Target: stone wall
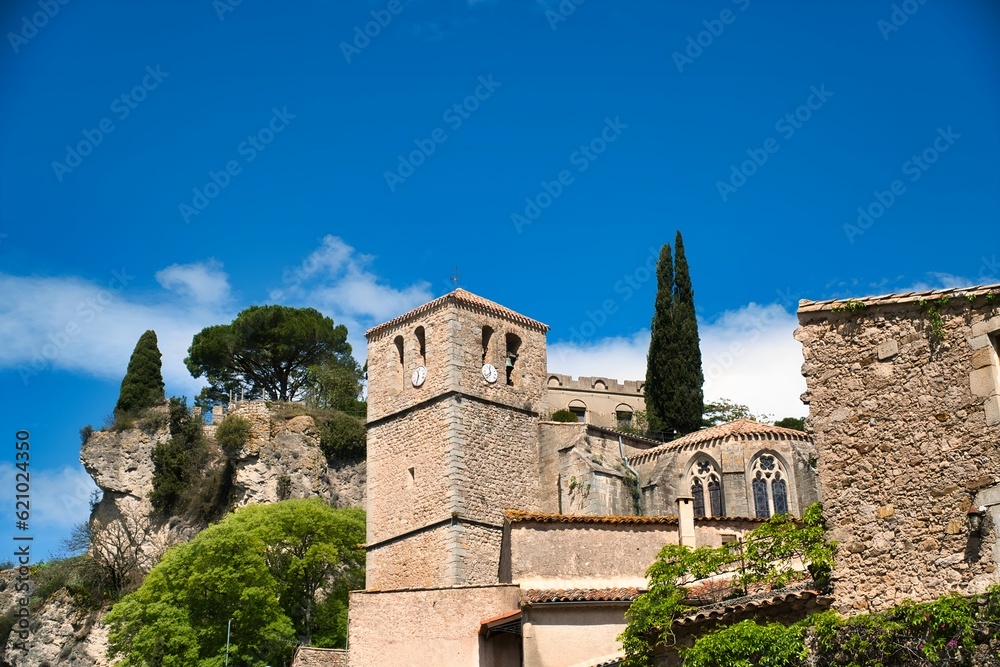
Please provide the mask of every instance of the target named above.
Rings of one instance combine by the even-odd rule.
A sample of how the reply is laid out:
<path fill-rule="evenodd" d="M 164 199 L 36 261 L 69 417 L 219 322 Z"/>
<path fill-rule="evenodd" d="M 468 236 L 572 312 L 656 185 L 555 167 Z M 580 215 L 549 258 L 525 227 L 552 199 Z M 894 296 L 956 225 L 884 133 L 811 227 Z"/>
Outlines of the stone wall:
<path fill-rule="evenodd" d="M 439 585 L 452 579 L 452 572 L 449 567 L 454 545 L 454 535 L 447 518 L 443 524 L 392 541 L 369 547 L 366 554 L 366 588 L 370 590 L 393 590 L 407 588 L 425 588 Z"/>
<path fill-rule="evenodd" d="M 732 438 L 680 446 L 656 448 L 647 454 L 639 453 L 632 459 L 634 467 L 639 473 L 643 491 L 643 514 L 673 514 L 678 495 L 687 496 L 691 493 L 688 473 L 692 465 L 700 458 L 707 458 L 721 474 L 724 515 L 732 517 L 754 517 L 755 510 L 752 492 L 753 461 L 762 454 L 773 455 L 787 474 L 789 512 L 800 517 L 807 507 L 820 499 L 816 465 L 819 457 L 816 447 L 804 437 L 798 440 L 775 438 Z"/>
<path fill-rule="evenodd" d="M 917 298 L 878 298 L 843 303 L 801 304 L 796 339 L 802 343 L 808 391 L 802 399 L 810 404 L 809 422 L 819 453 L 819 473 L 830 535 L 840 544 L 833 578 L 838 608 L 850 613 L 885 609 L 907 598 L 923 601 L 947 592 L 976 593 L 998 581 L 997 562 L 992 550 L 997 539 L 997 526 L 988 525 L 981 538 L 969 534 L 966 513 L 977 494 L 1000 483 L 1000 419 L 991 418 L 990 400 L 997 396 L 982 368 L 997 368 L 996 350 L 989 335 L 1000 328 L 996 308 L 960 294 L 938 305 L 941 311 L 940 336 L 934 333 L 928 313 Z"/>
<path fill-rule="evenodd" d="M 618 426 L 616 412 L 620 409 L 631 412 L 646 411 L 643 390 L 644 380 L 628 380 L 621 382 L 615 379 L 602 377 L 581 377 L 575 380 L 572 376 L 553 373 L 549 373 L 546 382 L 544 400 L 543 415 L 547 416 L 558 410 L 567 409 L 572 402 L 582 402 L 586 409 L 586 422 L 603 427 L 614 428 Z"/>
<path fill-rule="evenodd" d="M 443 393 L 456 391 L 538 413 L 541 409 L 541 404 L 546 365 L 545 326 L 518 315 L 511 319 L 500 313 L 476 308 L 464 302 L 444 297 L 369 332 L 368 365 L 368 415 L 371 422 L 418 404 Z M 506 385 L 506 334 L 516 335 L 520 340 L 512 386 Z M 483 363 L 492 363 L 500 376 L 495 383 L 486 382 L 482 373 Z M 412 375 L 418 366 L 425 366 L 427 374 L 421 387 L 412 386 Z M 484 359 L 483 327 L 493 330 Z M 418 327 L 424 331 L 424 355 L 419 355 Z M 401 339 L 403 348 L 403 364 L 399 360 L 397 338 Z"/>
<path fill-rule="evenodd" d="M 610 659 L 620 654 L 620 642 L 616 639 L 626 626 L 625 613 L 629 603 L 590 603 L 581 606 L 560 605 L 555 607 L 533 606 L 525 609 L 522 630 L 525 667 L 547 667 L 555 665 L 595 665 L 602 659 Z"/>
<path fill-rule="evenodd" d="M 514 663 L 504 661 L 512 656 L 498 654 L 490 640 L 480 637 L 480 621 L 518 610 L 519 590 L 517 586 L 500 585 L 382 592 L 358 591 L 350 593 L 349 641 L 349 667 L 384 667 L 388 665 L 419 665 L 423 667 L 452 667 L 456 665 L 476 665 L 482 667 L 498 667 Z"/>
<path fill-rule="evenodd" d="M 510 524 L 511 581 L 525 588 L 582 588 L 645 587 L 647 583 L 645 573 L 665 544 L 678 544 L 678 526 L 675 517 L 579 517 L 576 521 L 564 516 L 564 520 L 518 521 Z M 759 522 L 742 520 L 714 520 L 700 519 L 695 522 L 696 546 L 721 546 L 723 535 L 739 538 L 757 526 Z"/>

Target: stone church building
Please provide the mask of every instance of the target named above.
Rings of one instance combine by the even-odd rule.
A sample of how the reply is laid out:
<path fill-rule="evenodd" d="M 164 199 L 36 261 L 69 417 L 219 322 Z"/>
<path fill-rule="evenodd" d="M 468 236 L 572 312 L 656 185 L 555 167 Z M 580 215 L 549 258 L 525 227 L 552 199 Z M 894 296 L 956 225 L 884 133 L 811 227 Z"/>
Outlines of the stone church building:
<path fill-rule="evenodd" d="M 738 538 L 774 513 L 799 514 L 819 497 L 818 454 L 811 438 L 803 432 L 743 420 L 696 432 L 666 444 L 616 430 L 642 408 L 642 382 L 550 374 L 546 361 L 546 325 L 460 288 L 368 331 L 368 502 L 366 590 L 351 593 L 348 658 L 352 667 L 383 665 L 578 666 L 614 665 L 620 657 L 617 635 L 624 629 L 627 606 L 646 585 L 645 571 L 664 544 L 713 545 Z M 551 412 L 564 407 L 578 413 L 578 423 L 549 422 Z"/>

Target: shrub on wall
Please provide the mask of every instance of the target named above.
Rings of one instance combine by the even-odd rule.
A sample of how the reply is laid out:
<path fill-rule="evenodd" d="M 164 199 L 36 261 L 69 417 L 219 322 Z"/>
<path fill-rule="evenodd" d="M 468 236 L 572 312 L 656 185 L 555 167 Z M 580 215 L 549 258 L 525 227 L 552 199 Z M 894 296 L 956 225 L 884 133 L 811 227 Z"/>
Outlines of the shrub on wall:
<path fill-rule="evenodd" d="M 235 455 L 249 443 L 252 431 L 252 425 L 250 421 L 240 415 L 227 415 L 221 422 L 216 431 L 216 440 L 225 453 L 231 457 Z"/>
<path fill-rule="evenodd" d="M 577 415 L 566 409 L 561 409 L 552 413 L 551 420 L 557 422 L 572 423 L 578 421 Z"/>

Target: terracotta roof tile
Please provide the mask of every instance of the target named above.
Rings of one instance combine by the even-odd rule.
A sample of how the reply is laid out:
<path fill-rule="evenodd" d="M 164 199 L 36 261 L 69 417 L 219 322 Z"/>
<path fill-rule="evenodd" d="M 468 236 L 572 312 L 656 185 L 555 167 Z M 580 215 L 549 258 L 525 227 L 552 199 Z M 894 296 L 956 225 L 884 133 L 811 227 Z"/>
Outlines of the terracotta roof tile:
<path fill-rule="evenodd" d="M 689 615 L 678 619 L 674 622 L 675 626 L 692 626 L 736 616 L 746 617 L 778 607 L 786 605 L 804 606 L 811 603 L 817 606 L 828 606 L 833 599 L 821 595 L 818 591 L 806 589 L 780 592 L 769 592 L 756 596 L 738 599 L 704 607 Z"/>
<path fill-rule="evenodd" d="M 645 591 L 634 587 L 628 588 L 582 589 L 529 589 L 524 591 L 521 596 L 521 606 L 544 603 L 575 602 L 598 602 L 602 601 L 621 602 L 630 602 Z"/>
<path fill-rule="evenodd" d="M 892 304 L 913 302 L 921 300 L 933 300 L 945 297 L 961 297 L 985 295 L 994 292 L 1000 292 L 1000 284 L 973 286 L 961 288 L 953 288 L 915 292 L 899 293 L 848 299 L 834 299 L 817 301 L 801 300 L 797 312 L 801 314 L 813 312 L 829 311 L 837 307 L 842 307 L 850 302 L 855 303 L 859 302 L 867 306 L 892 305 Z"/>
<path fill-rule="evenodd" d="M 710 445 L 734 440 L 745 441 L 768 441 L 787 440 L 805 442 L 812 442 L 811 437 L 805 432 L 744 419 L 735 421 L 699 430 L 635 455 L 629 459 L 629 463 L 644 463 L 665 453 L 691 447 Z"/>
<path fill-rule="evenodd" d="M 417 316 L 435 309 L 449 302 L 453 302 L 474 310 L 484 312 L 491 315 L 509 319 L 523 326 L 544 332 L 550 329 L 547 325 L 522 315 L 499 304 L 459 288 L 382 324 L 376 326 L 366 331 L 365 336 L 369 338 Z"/>
<path fill-rule="evenodd" d="M 527 512 L 518 510 L 506 510 L 505 515 L 510 523 L 525 522 L 581 524 L 609 524 L 640 525 L 651 524 L 674 525 L 678 524 L 678 518 L 673 515 L 631 515 L 615 516 L 593 515 L 577 515 L 538 513 Z M 710 522 L 739 522 L 762 523 L 767 519 L 750 517 L 730 516 L 720 517 L 701 517 L 695 518 L 695 523 Z"/>
<path fill-rule="evenodd" d="M 516 510 L 509 510 L 504 514 L 510 523 L 522 522 L 555 523 L 591 523 L 614 524 L 677 524 L 677 516 L 649 516 L 639 515 L 617 516 L 578 515 L 535 513 Z"/>
<path fill-rule="evenodd" d="M 342 649 L 315 648 L 313 647 L 299 646 L 296 650 L 292 663 L 292 667 L 346 667 L 347 663 L 347 651 Z"/>

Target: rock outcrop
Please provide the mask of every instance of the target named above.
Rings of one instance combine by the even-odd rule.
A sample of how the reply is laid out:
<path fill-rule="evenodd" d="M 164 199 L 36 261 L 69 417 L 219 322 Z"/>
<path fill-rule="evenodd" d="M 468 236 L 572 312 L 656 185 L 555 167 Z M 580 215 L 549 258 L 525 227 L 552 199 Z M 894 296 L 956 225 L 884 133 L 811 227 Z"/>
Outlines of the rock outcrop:
<path fill-rule="evenodd" d="M 366 465 L 364 461 L 330 466 L 319 445 L 320 432 L 312 417 L 304 415 L 285 420 L 276 418 L 264 401 L 235 402 L 230 411 L 251 421 L 252 429 L 248 443 L 231 457 L 233 473 L 230 507 L 273 502 L 287 498 L 319 497 L 335 507 L 365 506 Z M 93 433 L 81 449 L 81 462 L 104 494 L 90 518 L 105 524 L 129 516 L 148 524 L 152 533 L 148 543 L 151 558 L 156 559 L 171 545 L 189 540 L 206 525 L 189 517 L 160 517 L 153 510 L 150 500 L 154 468 L 151 455 L 156 445 L 167 441 L 170 435 L 164 418 L 160 426 Z M 29 667 L 51 666 L 102 667 L 111 663 L 106 657 L 107 629 L 100 623 L 102 613 L 79 610 L 65 589 L 49 597 L 41 609 L 33 615 L 31 649 L 26 653 L 7 647 L 3 652 L 0 666 Z M 13 605 L 12 589 L 0 587 L 0 612 Z M 213 441 L 217 425 L 205 425 L 205 434 Z"/>

